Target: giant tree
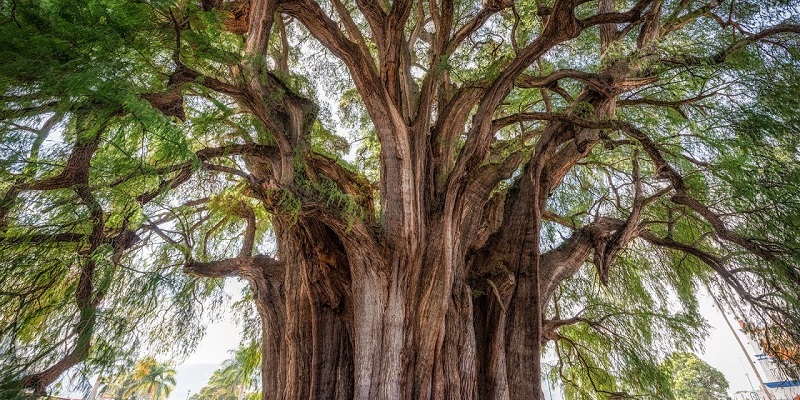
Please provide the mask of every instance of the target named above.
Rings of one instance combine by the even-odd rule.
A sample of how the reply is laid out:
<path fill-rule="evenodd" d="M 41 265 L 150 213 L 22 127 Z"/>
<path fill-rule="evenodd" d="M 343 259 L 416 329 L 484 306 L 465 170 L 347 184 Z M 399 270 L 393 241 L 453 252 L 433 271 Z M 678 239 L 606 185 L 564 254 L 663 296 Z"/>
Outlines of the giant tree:
<path fill-rule="evenodd" d="M 5 386 L 41 392 L 72 366 L 90 372 L 135 351 L 138 341 L 176 339 L 180 348 L 190 348 L 203 297 L 217 292 L 219 277 L 246 278 L 261 332 L 263 398 L 542 398 L 542 354 L 548 352 L 559 360 L 551 370 L 576 397 L 660 392 L 669 381 L 658 369 L 662 345 L 690 346 L 704 331 L 695 296 L 704 282 L 746 307 L 752 320 L 777 325 L 787 334 L 800 337 L 799 248 L 798 53 L 797 4 L 790 1 L 598 0 L 476 1 L 256 0 L 46 1 L 4 0 L 0 36 L 3 164 L 0 202 L 2 342 Z"/>

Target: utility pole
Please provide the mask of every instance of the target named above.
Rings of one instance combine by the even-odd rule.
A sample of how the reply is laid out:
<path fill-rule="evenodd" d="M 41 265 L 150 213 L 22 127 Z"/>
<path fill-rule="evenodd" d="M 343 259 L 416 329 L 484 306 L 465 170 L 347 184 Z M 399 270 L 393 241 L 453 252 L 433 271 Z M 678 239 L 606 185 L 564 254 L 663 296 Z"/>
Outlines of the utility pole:
<path fill-rule="evenodd" d="M 769 400 L 776 400 L 775 396 L 772 393 L 765 385 L 761 375 L 743 343 L 725 314 L 724 315 L 723 309 L 720 303 L 710 290 L 707 290 L 726 323 L 736 339 L 736 340 L 747 359 L 760 385 L 761 389 L 765 394 Z"/>
<path fill-rule="evenodd" d="M 92 388 L 91 392 L 89 396 L 89 400 L 96 400 L 98 394 L 100 383 L 102 376 L 106 369 L 102 369 L 98 375 Z"/>

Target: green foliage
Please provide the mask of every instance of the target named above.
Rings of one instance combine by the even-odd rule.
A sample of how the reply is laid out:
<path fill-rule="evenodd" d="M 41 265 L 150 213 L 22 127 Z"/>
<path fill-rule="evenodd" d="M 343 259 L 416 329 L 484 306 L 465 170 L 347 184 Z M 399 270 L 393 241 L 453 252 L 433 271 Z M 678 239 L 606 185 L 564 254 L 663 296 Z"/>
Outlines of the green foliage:
<path fill-rule="evenodd" d="M 139 360 L 128 370 L 124 370 L 116 374 L 101 377 L 101 387 L 98 394 L 120 400 L 164 400 L 168 398 L 176 383 L 175 377 L 176 372 L 171 365 L 161 363 L 151 356 Z"/>
<path fill-rule="evenodd" d="M 569 399 L 606 398 L 605 393 L 623 392 L 637 396 L 647 395 L 658 397 L 669 392 L 669 375 L 659 368 L 666 352 L 676 349 L 691 349 L 707 332 L 707 324 L 697 310 L 695 281 L 702 278 L 703 272 L 662 261 L 670 258 L 635 247 L 619 258 L 614 269 L 618 273 L 607 287 L 600 286 L 595 273 L 580 274 L 564 282 L 556 295 L 556 311 L 562 315 L 573 315 L 581 319 L 577 323 L 558 328 L 553 349 L 559 361 L 548 372 L 550 380 L 563 382 L 565 396 Z M 687 292 L 693 295 L 686 297 Z"/>
<path fill-rule="evenodd" d="M 2 254 L 0 282 L 14 289 L 0 293 L 0 344 L 0 376 L 5 380 L 42 370 L 55 363 L 80 335 L 73 330 L 81 315 L 94 314 L 90 349 L 84 367 L 76 374 L 79 381 L 115 363 L 133 358 L 150 347 L 181 353 L 192 347 L 203 330 L 197 321 L 203 306 L 197 299 L 219 300 L 213 283 L 175 274 L 174 249 L 159 248 L 151 242 L 118 256 L 112 247 L 112 238 L 127 230 L 135 232 L 159 218 L 159 205 L 138 203 L 139 195 L 160 191 L 165 171 L 180 162 L 193 163 L 193 143 L 186 130 L 138 96 L 142 91 L 159 90 L 173 40 L 171 26 L 153 15 L 164 2 L 106 1 L 15 1 L 13 9 L 2 5 L 0 31 L 0 98 L 2 109 L 0 164 L 0 202 L 11 207 L 0 219 L 0 250 Z M 73 147 L 89 143 L 97 136 L 102 137 L 91 159 L 87 185 L 102 210 L 104 243 L 92 249 L 87 242 L 97 221 L 71 188 L 27 192 L 16 198 L 6 193 L 14 184 L 58 178 Z M 89 309 L 76 306 L 75 298 L 82 270 L 94 269 L 91 295 L 99 304 Z M 176 200 L 158 192 L 157 201 L 164 206 Z M 61 240 L 58 235 L 74 235 L 78 240 Z M 8 24 L 9 12 L 14 12 L 14 22 Z"/>
<path fill-rule="evenodd" d="M 296 223 L 322 209 L 348 229 L 360 221 L 381 219 L 364 208 L 382 182 L 385 162 L 375 122 L 382 118 L 364 102 L 392 102 L 383 90 L 360 94 L 347 66 L 294 19 L 280 19 L 287 37 L 272 36 L 266 54 L 246 54 L 245 39 L 226 29 L 230 10 L 205 10 L 199 1 L 59 0 L 0 0 L 0 288 L 0 389 L 16 395 L 19 377 L 47 369 L 80 343 L 92 344 L 71 373 L 79 380 L 150 353 L 187 354 L 202 336 L 204 318 L 224 308 L 223 281 L 183 273 L 190 263 L 239 257 L 251 217 L 256 221 L 254 254 L 272 252 L 273 216 Z M 644 20 L 633 24 L 601 54 L 599 26 L 585 29 L 578 37 L 555 46 L 523 69 L 532 80 L 566 68 L 598 77 L 589 85 L 584 78 L 563 78 L 544 87 L 511 87 L 489 120 L 527 113 L 548 117 L 526 119 L 488 133 L 490 155 L 461 178 L 472 183 L 471 171 L 504 163 L 513 155 L 525 155 L 488 192 L 500 198 L 516 189 L 543 133 L 562 114 L 596 123 L 626 121 L 642 129 L 670 166 L 683 177 L 684 192 L 720 216 L 727 228 L 721 232 L 703 215 L 669 198 L 677 191 L 642 143 L 615 129 L 568 129 L 556 155 L 570 157 L 578 131 L 591 134 L 591 150 L 551 185 L 541 241 L 543 251 L 560 248 L 567 238 L 593 223 L 629 218 L 637 201 L 636 184 L 648 199 L 637 229 L 720 260 L 723 269 L 737 270 L 750 294 L 751 316 L 800 327 L 800 147 L 800 49 L 796 36 L 782 35 L 719 57 L 740 39 L 779 22 L 796 20 L 797 5 L 789 1 L 722 1 L 717 10 L 696 11 L 706 2 L 659 0 L 663 36 L 641 48 L 636 41 Z M 607 271 L 597 271 L 588 261 L 573 277 L 561 283 L 546 316 L 580 319 L 556 329 L 549 351 L 561 360 L 548 373 L 563 382 L 569 399 L 601 398 L 611 392 L 658 396 L 682 390 L 670 378 L 688 355 L 679 352 L 661 366 L 668 352 L 692 350 L 708 328 L 698 312 L 698 287 L 720 283 L 697 253 L 658 247 L 641 237 L 624 246 Z M 426 185 L 424 211 L 440 219 L 450 172 L 477 121 L 478 102 L 470 104 L 441 155 L 436 147 L 447 141 L 434 135 L 449 99 L 467 89 L 488 88 L 542 32 L 552 1 L 519 1 L 496 13 L 433 65 L 434 20 L 431 10 L 410 16 L 406 35 L 416 29 L 422 39 L 403 50 L 402 60 L 413 65 L 394 89 L 411 90 L 393 111 L 410 113 L 402 123 L 415 128 L 412 143 L 443 171 L 416 164 L 413 178 Z M 220 369 L 199 398 L 231 398 L 256 389 L 257 346 L 251 343 Z M 255 156 L 284 144 L 268 122 L 287 124 L 285 102 L 298 96 L 314 101 L 301 125 L 308 128 L 279 163 Z M 128 389 L 138 379 L 138 396 L 167 395 L 170 369 L 149 359 L 107 383 Z M 635 88 L 619 95 L 614 113 L 592 103 L 614 79 L 630 79 Z M 454 1 L 453 33 L 473 19 L 489 1 Z M 248 288 L 235 307 L 245 316 L 248 339 L 260 335 Z M 346 185 L 309 167 L 316 156 L 356 177 Z M 737 234 L 776 254 L 774 261 L 755 257 L 723 236 Z M 250 100 L 276 106 L 261 117 L 240 103 L 257 83 L 271 88 Z M 354 12 L 354 25 L 364 33 L 365 61 L 379 54 L 364 16 Z M 430 110 L 415 110 L 426 75 L 437 81 Z M 179 119 L 152 99 L 170 93 L 187 118 Z M 574 14 L 584 20 L 597 13 L 597 2 L 579 2 Z M 292 182 L 281 182 L 275 171 L 291 163 Z M 478 196 L 470 189 L 454 195 L 458 202 Z M 613 1 L 618 10 L 629 9 L 637 1 Z M 471 289 L 473 300 L 495 296 Z M 182 65 L 203 77 L 184 78 Z M 483 252 L 463 239 L 467 254 Z M 284 53 L 290 70 L 275 68 Z M 70 172 L 88 175 L 72 182 Z M 212 158 L 202 152 L 222 148 Z M 602 273 L 613 278 L 603 286 Z"/>
<path fill-rule="evenodd" d="M 692 353 L 674 353 L 664 361 L 662 368 L 671 378 L 672 391 L 675 399 L 686 400 L 723 400 L 728 399 L 727 392 L 729 385 L 723 374 Z"/>
<path fill-rule="evenodd" d="M 235 400 L 242 399 L 255 400 L 260 399 L 259 382 L 261 355 L 260 344 L 252 342 L 231 351 L 232 357 L 224 361 L 220 367 L 214 371 L 206 385 L 198 393 L 191 395 L 190 400 Z"/>
<path fill-rule="evenodd" d="M 307 187 L 319 196 L 327 205 L 339 210 L 343 218 L 347 221 L 348 227 L 352 226 L 353 222 L 363 220 L 365 216 L 365 210 L 360 205 L 360 200 L 351 195 L 343 192 L 335 182 L 323 176 L 316 181 L 308 181 Z"/>

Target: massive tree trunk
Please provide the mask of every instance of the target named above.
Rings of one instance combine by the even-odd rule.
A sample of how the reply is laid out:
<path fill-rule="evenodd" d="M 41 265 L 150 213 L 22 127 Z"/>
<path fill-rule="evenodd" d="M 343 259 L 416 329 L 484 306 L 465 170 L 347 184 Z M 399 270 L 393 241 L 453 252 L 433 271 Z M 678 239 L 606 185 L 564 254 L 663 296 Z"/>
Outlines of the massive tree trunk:
<path fill-rule="evenodd" d="M 480 185 L 467 188 L 451 207 L 431 202 L 419 222 L 424 231 L 393 242 L 383 231 L 392 227 L 383 228 L 367 220 L 350 224 L 313 203 L 313 197 L 306 198 L 297 216 L 272 216 L 278 250 L 275 258 L 243 254 L 237 259 L 187 265 L 188 271 L 208 276 L 240 274 L 249 280 L 263 325 L 263 396 L 267 399 L 300 398 L 404 398 L 408 399 L 537 398 L 542 397 L 540 356 L 545 336 L 542 324 L 543 310 L 557 283 L 572 274 L 584 263 L 595 242 L 594 226 L 576 234 L 562 246 L 539 256 L 532 245 L 537 240 L 531 220 L 530 192 L 538 188 L 532 179 L 502 197 L 492 196 L 489 189 Z M 336 165 L 312 158 L 307 166 L 306 175 L 337 175 Z M 250 163 L 256 176 L 269 170 L 266 164 Z M 276 208 L 274 196 L 261 198 L 268 209 Z M 555 124 L 552 133 L 554 137 L 563 134 L 563 125 Z M 250 224 L 256 224 L 251 212 L 242 212 Z M 245 238 L 245 250 L 252 251 L 252 239 Z"/>
<path fill-rule="evenodd" d="M 580 33 L 571 2 L 559 2 L 549 13 L 543 35 L 522 50 L 505 71 L 487 88 L 466 88 L 440 94 L 436 82 L 448 82 L 443 71 L 432 71 L 421 89 L 412 84 L 401 29 L 412 3 L 399 2 L 389 15 L 375 9 L 375 24 L 388 24 L 387 33 L 379 42 L 380 71 L 374 67 L 371 56 L 328 25 L 330 21 L 313 1 L 282 2 L 282 11 L 297 18 L 348 66 L 381 142 L 380 216 L 374 215 L 370 185 L 327 158 L 306 154 L 299 169 L 296 154 L 302 154 L 309 127 L 297 121 L 313 120 L 313 107 L 303 107 L 304 99 L 288 96 L 280 107 L 252 100 L 282 86 L 278 79 L 253 80 L 243 97 L 246 107 L 276 134 L 277 154 L 247 154 L 253 194 L 271 214 L 278 250 L 275 259 L 251 258 L 252 238 L 246 238 L 243 254 L 234 261 L 188 265 L 191 272 L 215 277 L 230 272 L 221 267 L 227 262 L 239 263 L 239 273 L 249 279 L 263 324 L 263 395 L 264 399 L 325 398 L 387 399 L 542 399 L 540 356 L 548 333 L 544 331 L 544 309 L 556 285 L 583 265 L 598 236 L 588 227 L 572 236 L 563 246 L 542 255 L 539 250 L 539 234 L 546 197 L 567 172 L 598 140 L 598 130 L 553 118 L 532 153 L 521 148 L 499 162 L 492 161 L 494 134 L 500 127 L 528 117 L 515 114 L 510 121 L 494 121 L 493 115 L 522 72 L 549 48 Z M 606 77 L 582 76 L 593 83 L 574 103 L 591 105 L 590 119 L 604 119 L 612 114 L 614 85 L 628 77 L 609 72 Z M 320 181 L 334 181 L 333 191 L 348 194 L 364 211 L 359 220 L 347 222 L 342 212 L 319 192 Z M 508 192 L 496 192 L 496 186 L 520 168 L 525 168 Z M 289 217 L 279 196 L 298 198 L 299 208 Z M 434 101 L 440 102 L 441 111 L 434 122 Z M 440 53 L 452 52 L 446 43 L 438 43 Z M 552 84 L 545 79 L 531 83 L 534 87 Z M 459 136 L 469 131 L 460 153 Z M 493 14 L 507 5 L 487 7 Z M 262 41 L 248 48 L 264 47 Z"/>
<path fill-rule="evenodd" d="M 77 312 L 68 353 L 49 367 L 21 378 L 21 385 L 41 394 L 66 370 L 90 357 L 106 290 L 96 258 L 110 249 L 113 265 L 139 240 L 133 229 L 150 230 L 183 252 L 186 273 L 210 277 L 240 276 L 248 281 L 262 326 L 262 382 L 264 399 L 542 399 L 542 351 L 563 325 L 589 321 L 558 316 L 552 301 L 559 285 L 592 262 L 600 282 L 606 285 L 615 256 L 634 239 L 689 254 L 710 266 L 745 299 L 748 290 L 711 250 L 735 245 L 766 262 L 776 257 L 770 246 L 735 234 L 727 218 L 709 208 L 671 164 L 673 144 L 658 143 L 634 124 L 617 119 L 617 106 L 668 107 L 683 115 L 683 107 L 725 89 L 705 89 L 715 79 L 705 78 L 681 88 L 653 84 L 675 69 L 717 64 L 746 45 L 800 29 L 786 22 L 754 34 L 713 13 L 721 2 L 576 0 L 516 1 L 390 0 L 200 0 L 201 10 L 225 13 L 227 20 L 200 14 L 193 2 L 156 2 L 153 30 L 168 26 L 175 39 L 171 59 L 162 48 L 141 52 L 153 65 L 131 74 L 130 90 L 152 84 L 157 92 L 138 92 L 139 98 L 166 116 L 180 119 L 187 134 L 218 124 L 191 120 L 213 101 L 230 132 L 207 132 L 186 142 L 186 147 L 207 146 L 172 166 L 143 132 L 140 166 L 119 181 L 92 170 L 93 163 L 107 169 L 108 160 L 93 162 L 94 153 L 113 158 L 105 122 L 80 134 L 60 173 L 22 173 L 0 198 L 0 231 L 6 230 L 23 192 L 73 189 L 92 226 L 47 238 L 62 243 L 81 243 L 73 303 Z M 356 172 L 316 146 L 327 146 L 330 136 L 317 130 L 319 107 L 291 74 L 289 35 L 300 31 L 329 51 L 326 61 L 346 69 L 377 144 L 378 171 Z M 190 248 L 206 219 L 166 234 L 158 225 L 175 223 L 170 216 L 135 226 L 149 204 L 190 181 L 197 170 L 213 171 L 237 182 L 233 202 L 209 211 L 245 221 L 240 253 L 231 259 L 198 262 L 209 253 Z M 557 215 L 547 200 L 570 178 L 573 167 L 588 157 L 603 170 L 616 199 L 598 199 L 575 215 Z M 713 17 L 723 30 L 733 29 L 728 46 L 700 56 L 673 57 L 657 43 L 697 19 Z M 142 189 L 120 227 L 117 213 L 103 211 L 111 201 L 106 189 L 140 180 Z M 689 218 L 712 242 L 686 244 L 672 237 L 674 208 Z M 256 231 L 268 222 L 277 245 L 275 255 L 256 254 Z M 136 114 L 137 104 L 127 92 L 109 115 Z M 242 38 L 221 37 L 219 49 L 207 42 L 215 24 Z M 644 207 L 658 200 L 667 217 L 643 218 Z M 541 238 L 545 221 L 551 222 L 562 238 Z M 695 85 L 704 87 L 694 98 L 672 99 Z M 28 157 L 35 161 L 45 135 L 41 130 Z M 161 86 L 153 83 L 168 67 L 173 71 Z M 3 243 L 23 242 L 8 230 Z M 562 45 L 578 37 L 580 44 L 562 52 Z M 639 162 L 648 163 L 649 178 L 640 175 Z M 564 66 L 575 53 L 577 70 Z M 27 93 L 29 82 L 11 92 Z M 203 111 L 202 121 L 218 119 Z M 217 235 L 209 227 L 204 240 Z"/>
<path fill-rule="evenodd" d="M 538 286 L 535 278 L 537 274 L 520 266 L 519 253 L 527 250 L 523 236 L 505 243 L 498 233 L 481 248 L 470 240 L 471 251 L 456 261 L 446 259 L 455 246 L 445 247 L 444 233 L 432 228 L 418 244 L 426 253 L 419 265 L 402 264 L 392 257 L 394 250 L 379 242 L 366 239 L 361 232 L 326 225 L 324 218 L 301 218 L 294 222 L 275 219 L 279 249 L 276 260 L 261 261 L 257 256 L 246 270 L 263 324 L 263 395 L 265 399 L 313 398 L 499 399 L 542 398 L 540 357 L 545 335 L 536 320 L 542 318 L 543 308 L 558 281 L 574 273 L 590 254 L 596 227 L 577 234 L 563 246 L 541 256 Z M 454 263 L 453 274 L 443 277 L 443 264 Z M 441 217 L 429 221 L 429 226 L 442 227 Z"/>
<path fill-rule="evenodd" d="M 560 0 L 538 11 L 543 23 L 539 37 L 519 48 L 495 77 L 456 87 L 442 66 L 462 42 L 494 14 L 511 6 L 512 2 L 484 2 L 481 11 L 461 29 L 455 29 L 451 2 L 442 2 L 442 10 L 430 10 L 438 36 L 425 39 L 430 47 L 429 69 L 422 79 L 414 79 L 409 52 L 418 37 L 406 37 L 405 27 L 415 2 L 398 0 L 387 9 L 375 2 L 357 1 L 357 8 L 371 30 L 374 55 L 343 3 L 333 1 L 337 21 L 312 0 L 289 0 L 251 7 L 247 50 L 263 57 L 275 11 L 293 17 L 347 67 L 380 142 L 380 182 L 374 184 L 308 148 L 310 124 L 316 117 L 314 103 L 294 92 L 260 64 L 236 69 L 249 77 L 246 88 L 232 89 L 209 82 L 235 98 L 276 136 L 271 152 L 247 150 L 250 194 L 270 212 L 278 246 L 276 257 L 252 256 L 252 216 L 242 255 L 232 260 L 187 265 L 190 272 L 214 277 L 235 273 L 249 278 L 263 326 L 263 399 L 334 398 L 389 399 L 542 399 L 541 352 L 560 322 L 548 320 L 547 305 L 560 282 L 575 274 L 592 256 L 603 283 L 616 252 L 637 236 L 644 199 L 637 170 L 634 166 L 635 201 L 627 220 L 599 218 L 584 226 L 566 224 L 573 233 L 558 247 L 542 253 L 540 236 L 548 198 L 574 166 L 608 135 L 602 130 L 621 130 L 643 146 L 662 174 L 667 173 L 678 190 L 681 179 L 632 125 L 614 122 L 617 96 L 655 81 L 624 60 L 606 60 L 596 74 L 566 69 L 535 77 L 524 73 L 548 51 L 593 26 L 600 25 L 600 54 L 631 29 L 617 30 L 619 23 L 633 27 L 645 12 L 649 17 L 637 43 L 644 53 L 649 42 L 658 38 L 659 1 L 640 1 L 626 12 L 614 12 L 614 1 L 600 0 L 597 15 L 578 21 L 574 9 L 583 2 Z M 504 100 L 514 88 L 542 90 L 547 112 L 502 111 Z M 495 137 L 504 126 L 533 121 L 542 127 L 517 141 Z M 576 80 L 583 88 L 574 99 L 558 86 L 561 79 Z M 547 91 L 561 95 L 568 106 L 554 112 Z M 346 216 L 341 200 L 360 210 L 358 217 Z M 373 194 L 380 195 L 380 212 L 374 211 Z M 287 211 L 286 198 L 296 199 L 296 207 Z M 287 60 L 277 60 L 274 64 L 285 69 Z"/>
<path fill-rule="evenodd" d="M 505 208 L 522 202 L 514 194 L 482 203 L 478 192 L 465 194 L 449 213 L 436 206 L 421 222 L 426 228 L 423 235 L 407 237 L 405 243 L 390 243 L 379 226 L 359 223 L 349 226 L 338 217 L 312 208 L 298 216 L 274 216 L 272 221 L 278 246 L 276 257 L 241 255 L 234 259 L 186 265 L 188 272 L 206 276 L 241 275 L 249 280 L 263 328 L 263 395 L 264 399 L 323 398 L 403 398 L 410 399 L 541 398 L 540 355 L 544 336 L 541 330 L 542 309 L 547 300 L 540 290 L 569 275 L 585 260 L 591 246 L 590 235 L 581 234 L 570 240 L 571 246 L 542 255 L 543 285 L 538 285 L 528 245 L 532 237 L 525 217 Z M 251 212 L 242 212 L 249 225 L 256 224 Z M 245 238 L 245 249 L 252 250 L 251 239 Z M 273 208 L 274 202 L 266 197 L 264 205 Z"/>
<path fill-rule="evenodd" d="M 391 251 L 385 247 L 348 238 L 341 240 L 325 225 L 317 221 L 304 221 L 279 228 L 281 241 L 278 257 L 287 256 L 290 262 L 276 262 L 281 272 L 268 271 L 249 277 L 263 324 L 263 395 L 265 399 L 302 398 L 409 398 L 461 399 L 480 398 L 536 398 L 540 395 L 538 326 L 530 320 L 539 314 L 528 302 L 535 293 L 529 278 L 523 277 L 516 282 L 511 274 L 493 273 L 491 277 L 470 279 L 478 283 L 473 286 L 464 272 L 450 278 L 452 282 L 429 276 L 441 269 L 441 234 L 429 234 L 426 248 L 432 259 L 421 264 L 418 289 L 412 290 L 410 282 L 416 278 L 405 274 L 406 265 L 399 265 L 392 271 Z M 506 354 L 514 354 L 508 362 Z"/>

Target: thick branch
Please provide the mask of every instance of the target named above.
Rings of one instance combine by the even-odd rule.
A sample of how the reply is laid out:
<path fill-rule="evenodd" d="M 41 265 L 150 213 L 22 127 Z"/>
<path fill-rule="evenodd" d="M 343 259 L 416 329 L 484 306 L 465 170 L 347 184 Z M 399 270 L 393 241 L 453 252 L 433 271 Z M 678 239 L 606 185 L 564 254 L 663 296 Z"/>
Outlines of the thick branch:
<path fill-rule="evenodd" d="M 598 80 L 598 74 L 590 73 L 572 69 L 561 69 L 544 76 L 533 76 L 524 74 L 520 75 L 516 82 L 516 86 L 522 88 L 546 88 L 556 83 L 562 79 L 574 79 L 587 84 L 599 91 L 602 87 Z"/>
<path fill-rule="evenodd" d="M 640 143 L 656 167 L 658 176 L 669 180 L 676 192 L 672 199 L 675 203 L 685 205 L 700 215 L 711 224 L 717 234 L 723 239 L 737 244 L 765 260 L 769 261 L 774 259 L 774 254 L 751 239 L 740 236 L 731 231 L 720 217 L 706 206 L 690 196 L 683 178 L 665 159 L 657 145 L 645 134 L 637 128 L 627 122 L 616 120 L 592 121 L 571 115 L 544 113 L 524 113 L 523 115 L 532 119 L 569 122 L 580 127 L 598 129 L 619 129 Z"/>
<path fill-rule="evenodd" d="M 251 155 L 260 156 L 270 159 L 274 159 L 278 158 L 278 153 L 276 148 L 272 146 L 266 146 L 251 144 L 237 144 L 203 149 L 196 152 L 195 157 L 202 162 L 188 161 L 169 168 L 168 172 L 172 172 L 176 174 L 171 178 L 160 181 L 158 188 L 140 195 L 136 198 L 139 203 L 144 204 L 148 203 L 160 195 L 188 181 L 191 177 L 193 172 L 201 166 L 205 165 L 203 162 L 210 160 L 214 158 L 232 155 Z"/>
<path fill-rule="evenodd" d="M 750 294 L 750 291 L 723 265 L 723 261 L 717 256 L 709 252 L 700 249 L 694 246 L 678 242 L 670 238 L 661 238 L 649 231 L 644 230 L 639 233 L 641 238 L 654 245 L 679 251 L 694 256 L 708 266 L 742 298 L 755 305 L 761 307 L 770 308 L 771 306 L 762 302 L 757 298 Z"/>
<path fill-rule="evenodd" d="M 386 24 L 386 12 L 380 7 L 379 2 L 371 0 L 356 0 L 356 4 L 369 25 L 374 39 L 376 42 L 381 43 L 384 41 L 384 31 Z"/>
<path fill-rule="evenodd" d="M 598 269 L 601 283 L 607 284 L 609 279 L 609 272 L 610 266 L 619 251 L 627 245 L 638 234 L 640 221 L 644 208 L 647 203 L 643 197 L 641 181 L 639 175 L 638 156 L 634 154 L 633 161 L 633 182 L 635 190 L 634 199 L 630 213 L 624 224 L 611 235 L 598 238 L 599 244 L 597 242 L 594 257 L 594 262 Z"/>
<path fill-rule="evenodd" d="M 477 13 L 456 32 L 447 44 L 444 53 L 445 58 L 448 55 L 453 53 L 463 41 L 483 26 L 486 21 L 493 15 L 508 7 L 512 6 L 513 2 L 509 1 L 495 1 L 485 1 L 483 6 Z"/>
<path fill-rule="evenodd" d="M 624 228 L 626 222 L 617 220 L 600 219 L 575 231 L 572 236 L 558 247 L 542 254 L 540 263 L 542 270 L 541 275 L 544 279 L 542 283 L 542 298 L 548 300 L 560 282 L 576 273 L 587 261 L 590 253 L 597 248 L 600 238 L 606 237 Z"/>
<path fill-rule="evenodd" d="M 208 262 L 200 262 L 193 260 L 189 260 L 183 267 L 185 273 L 192 275 L 203 277 L 213 278 L 234 277 L 238 276 L 245 277 L 251 272 L 252 268 L 256 268 L 265 271 L 270 271 L 282 267 L 282 263 L 267 255 L 257 255 L 252 257 L 241 256 L 234 258 Z"/>
<path fill-rule="evenodd" d="M 641 144 L 655 165 L 659 176 L 669 180 L 677 193 L 671 198 L 673 202 L 687 206 L 708 221 L 720 238 L 737 244 L 763 259 L 769 261 L 774 260 L 774 254 L 751 239 L 740 236 L 729 229 L 719 216 L 707 207 L 689 195 L 684 179 L 672 166 L 668 164 L 655 143 L 644 133 L 630 124 L 620 121 L 613 121 L 615 125 Z"/>
<path fill-rule="evenodd" d="M 81 132 L 74 145 L 66 164 L 60 173 L 53 177 L 31 182 L 16 184 L 17 190 L 50 190 L 70 187 L 76 185 L 88 183 L 89 175 L 90 162 L 99 145 L 103 127 L 100 127 L 88 137 L 81 137 Z"/>
<path fill-rule="evenodd" d="M 275 14 L 276 4 L 276 0 L 259 0 L 250 2 L 248 29 L 246 48 L 247 53 L 256 56 L 266 56 L 270 34 Z"/>
<path fill-rule="evenodd" d="M 350 70 L 357 85 L 361 81 L 375 85 L 378 74 L 374 64 L 368 54 L 363 54 L 360 47 L 345 36 L 334 21 L 329 18 L 316 2 L 308 0 L 289 0 L 281 3 L 280 10 L 298 19 L 318 41 L 331 51 L 338 57 L 343 60 Z M 377 16 L 367 12 L 368 22 L 371 18 L 378 18 L 377 15 L 381 15 L 380 20 L 383 21 L 382 10 L 372 1 L 358 1 L 359 6 L 371 11 L 375 11 Z M 383 29 L 382 21 L 378 28 Z"/>
<path fill-rule="evenodd" d="M 350 12 L 340 0 L 331 0 L 332 3 L 340 19 L 344 25 L 347 33 L 351 40 L 358 44 L 362 53 L 366 55 L 370 53 L 365 40 L 360 29 L 358 27 L 350 14 Z"/>
<path fill-rule="evenodd" d="M 8 236 L 0 238 L 0 242 L 4 244 L 12 244 L 16 245 L 21 244 L 35 244 L 39 245 L 49 243 L 74 243 L 83 242 L 86 238 L 86 234 L 72 233 L 55 233 L 51 234 L 43 233 L 31 233 L 29 234 L 25 234 L 12 236 Z"/>
<path fill-rule="evenodd" d="M 99 203 L 89 190 L 87 185 L 81 183 L 75 190 L 81 200 L 88 209 L 92 226 L 92 231 L 88 238 L 89 248 L 86 253 L 85 262 L 80 271 L 74 296 L 79 315 L 78 320 L 73 327 L 73 332 L 75 339 L 72 349 L 69 353 L 54 364 L 43 371 L 22 377 L 20 381 L 23 387 L 33 389 L 36 395 L 45 395 L 47 386 L 51 384 L 68 369 L 85 360 L 89 353 L 95 327 L 97 307 L 104 296 L 104 291 L 95 292 L 93 282 L 97 266 L 93 253 L 104 241 L 104 213 Z"/>
<path fill-rule="evenodd" d="M 731 55 L 747 45 L 754 43 L 774 35 L 785 33 L 793 33 L 797 34 L 800 33 L 800 25 L 786 23 L 782 23 L 772 28 L 764 30 L 756 34 L 740 39 L 721 52 L 714 56 L 714 61 L 720 63 L 727 59 Z"/>
<path fill-rule="evenodd" d="M 663 100 L 647 98 L 630 98 L 617 101 L 617 106 L 623 107 L 628 106 L 644 106 L 667 107 L 672 108 L 684 115 L 682 107 L 705 99 L 713 96 L 717 94 L 716 90 L 708 93 L 702 93 L 694 97 L 677 100 Z"/>
<path fill-rule="evenodd" d="M 579 21 L 579 25 L 581 29 L 584 29 L 595 25 L 608 24 L 633 23 L 640 19 L 642 13 L 647 7 L 651 3 L 656 0 L 641 0 L 626 12 L 603 12 Z"/>
<path fill-rule="evenodd" d="M 469 169 L 481 164 L 489 149 L 490 139 L 494 133 L 491 116 L 510 91 L 518 77 L 534 62 L 543 54 L 558 43 L 575 37 L 581 32 L 574 14 L 574 0 L 557 0 L 551 11 L 550 15 L 541 35 L 523 49 L 519 51 L 516 57 L 493 82 L 482 98 L 474 119 L 474 123 L 468 134 L 467 140 L 452 173 L 448 179 L 449 183 L 460 182 Z"/>

